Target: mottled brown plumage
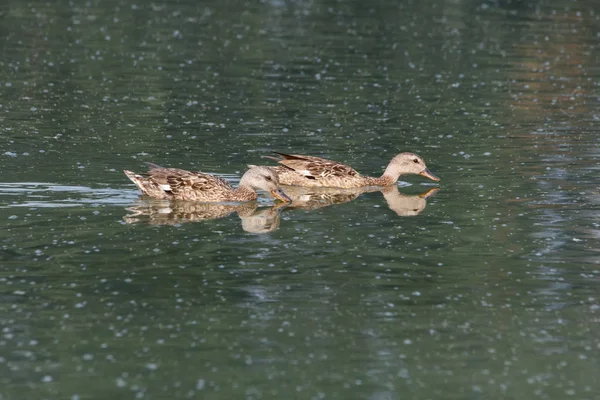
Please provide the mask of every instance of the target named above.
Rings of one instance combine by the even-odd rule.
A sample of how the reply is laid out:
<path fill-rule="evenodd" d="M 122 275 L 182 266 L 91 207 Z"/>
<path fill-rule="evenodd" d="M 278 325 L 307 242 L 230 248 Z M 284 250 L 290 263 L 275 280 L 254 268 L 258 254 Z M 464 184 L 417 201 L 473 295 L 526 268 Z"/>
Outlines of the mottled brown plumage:
<path fill-rule="evenodd" d="M 175 168 L 164 168 L 152 163 L 147 163 L 150 168 L 145 176 L 127 170 L 123 171 L 129 179 L 147 196 L 158 199 L 197 201 L 206 202 L 248 201 L 257 200 L 256 190 L 263 190 L 269 192 L 275 197 L 283 201 L 290 201 L 279 186 L 278 176 L 271 169 L 264 167 L 250 166 L 249 170 L 242 176 L 238 189 L 234 188 L 225 180 L 216 176 L 197 171 L 193 172 Z"/>
<path fill-rule="evenodd" d="M 281 184 L 311 187 L 325 187 L 352 188 L 370 186 L 390 186 L 397 182 L 400 175 L 409 174 L 419 174 L 435 181 L 440 180 L 428 170 L 423 159 L 412 153 L 400 153 L 392 159 L 382 176 L 378 178 L 374 177 L 363 176 L 349 166 L 338 162 L 317 157 L 301 155 L 293 155 L 275 152 L 282 158 L 265 156 L 279 162 L 281 166 L 271 167 L 277 172 Z"/>

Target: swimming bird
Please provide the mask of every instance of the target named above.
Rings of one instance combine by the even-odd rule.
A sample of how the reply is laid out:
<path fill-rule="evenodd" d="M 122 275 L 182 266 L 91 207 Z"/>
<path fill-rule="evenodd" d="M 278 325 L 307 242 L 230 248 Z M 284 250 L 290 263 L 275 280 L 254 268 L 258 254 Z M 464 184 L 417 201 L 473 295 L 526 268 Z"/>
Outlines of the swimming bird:
<path fill-rule="evenodd" d="M 152 163 L 146 163 L 150 169 L 144 176 L 124 169 L 125 175 L 141 190 L 142 194 L 153 198 L 207 202 L 226 202 L 230 201 L 237 202 L 257 200 L 257 190 L 264 190 L 276 198 L 289 203 L 290 199 L 279 186 L 279 180 L 277 175 L 271 168 L 250 165 L 248 170 L 241 178 L 238 188 L 234 188 L 225 180 L 213 175 L 197 171 L 193 172 L 175 168 L 165 168 Z"/>
<path fill-rule="evenodd" d="M 381 177 L 370 177 L 361 175 L 355 170 L 349 166 L 338 162 L 316 157 L 303 155 L 293 155 L 276 152 L 281 158 L 268 156 L 264 157 L 278 161 L 281 165 L 272 168 L 279 176 L 279 180 L 282 185 L 290 185 L 310 187 L 326 187 L 349 188 L 372 186 L 389 186 L 396 183 L 400 175 L 411 174 L 418 174 L 438 182 L 439 178 L 429 171 L 423 159 L 415 154 L 407 152 L 400 153 L 392 159 Z"/>

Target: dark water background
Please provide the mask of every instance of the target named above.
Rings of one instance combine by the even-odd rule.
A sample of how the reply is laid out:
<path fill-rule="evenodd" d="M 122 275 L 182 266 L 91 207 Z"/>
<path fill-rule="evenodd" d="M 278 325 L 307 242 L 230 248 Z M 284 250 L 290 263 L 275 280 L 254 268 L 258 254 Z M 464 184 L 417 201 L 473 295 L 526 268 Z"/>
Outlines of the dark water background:
<path fill-rule="evenodd" d="M 6 1 L 0 7 L 0 219 L 0 399 L 283 399 L 597 399 L 600 355 L 600 229 L 599 64 L 600 12 L 595 1 L 221 1 L 140 2 L 120 0 L 78 2 Z M 416 151 L 442 179 L 439 193 L 415 205 L 419 195 L 436 186 L 420 177 L 403 177 L 398 193 L 365 193 L 336 205 L 274 210 L 266 197 L 253 207 L 225 210 L 223 218 L 200 221 L 201 210 L 140 201 L 121 169 L 143 170 L 143 161 L 218 173 L 235 183 L 248 164 L 269 163 L 261 157 L 273 150 L 309 154 L 347 162 L 364 174 L 378 175 L 396 152 Z"/>

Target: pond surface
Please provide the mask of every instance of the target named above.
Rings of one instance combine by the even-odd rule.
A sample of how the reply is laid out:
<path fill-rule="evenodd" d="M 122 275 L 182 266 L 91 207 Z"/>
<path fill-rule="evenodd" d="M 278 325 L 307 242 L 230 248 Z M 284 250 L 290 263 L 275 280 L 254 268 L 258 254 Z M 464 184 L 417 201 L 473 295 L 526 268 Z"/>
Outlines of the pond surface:
<path fill-rule="evenodd" d="M 55 3 L 9 1 L 0 5 L 0 221 L 0 399 L 282 399 L 597 399 L 600 350 L 600 153 L 599 139 L 600 17 L 595 1 L 340 1 L 219 1 L 138 2 L 126 0 Z M 215 173 L 236 184 L 248 164 L 274 164 L 263 157 L 273 151 L 308 154 L 346 162 L 362 173 L 377 176 L 400 150 L 418 152 L 441 181 L 439 185 L 418 176 L 402 176 L 397 189 L 315 195 L 299 192 L 292 207 L 278 207 L 264 195 L 257 203 L 212 206 L 142 200 L 121 170 L 144 171 L 143 161 Z"/>

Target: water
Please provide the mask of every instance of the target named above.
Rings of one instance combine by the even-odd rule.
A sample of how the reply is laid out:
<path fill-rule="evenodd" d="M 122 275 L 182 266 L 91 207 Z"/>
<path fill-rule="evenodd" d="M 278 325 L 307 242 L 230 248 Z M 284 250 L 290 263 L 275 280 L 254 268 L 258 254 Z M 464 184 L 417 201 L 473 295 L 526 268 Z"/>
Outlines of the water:
<path fill-rule="evenodd" d="M 0 219 L 5 223 L 0 235 L 0 399 L 207 398 L 391 399 L 596 398 L 599 355 L 600 199 L 598 133 L 598 35 L 600 24 L 594 1 L 555 1 L 526 2 L 444 1 L 406 2 L 231 1 L 146 3 L 129 1 L 76 3 L 12 2 L 0 6 L 2 53 L 0 60 Z M 217 173 L 235 184 L 248 164 L 267 164 L 270 150 L 303 153 L 347 162 L 363 174 L 379 175 L 391 157 L 405 149 L 419 153 L 442 180 L 439 186 L 417 176 L 402 177 L 398 191 L 330 194 L 298 193 L 292 207 L 278 207 L 265 196 L 252 205 L 187 205 L 141 200 L 121 169 L 142 170 L 144 161 Z"/>

